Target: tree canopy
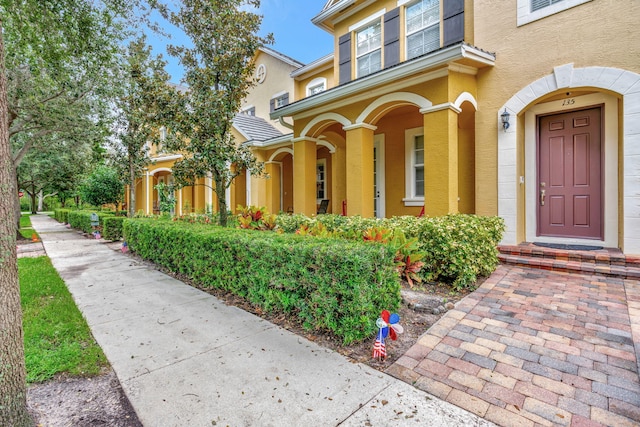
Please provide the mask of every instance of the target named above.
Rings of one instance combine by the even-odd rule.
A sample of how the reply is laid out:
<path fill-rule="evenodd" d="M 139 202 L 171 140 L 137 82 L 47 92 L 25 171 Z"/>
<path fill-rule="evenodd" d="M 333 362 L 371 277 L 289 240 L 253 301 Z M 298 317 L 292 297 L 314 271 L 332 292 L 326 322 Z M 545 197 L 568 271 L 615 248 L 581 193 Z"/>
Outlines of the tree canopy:
<path fill-rule="evenodd" d="M 100 135 L 105 111 L 109 110 L 109 94 L 121 43 L 128 35 L 132 17 L 136 19 L 135 10 L 145 10 L 144 1 L 138 0 L 0 0 L 0 424 L 19 427 L 32 425 L 26 405 L 25 369 L 16 252 L 16 241 L 19 224 L 19 205 L 16 169 L 29 151 L 48 141 L 45 137 L 55 134 L 63 140 L 90 140 Z"/>
<path fill-rule="evenodd" d="M 182 94 L 177 113 L 172 122 L 172 131 L 179 135 L 170 147 L 174 150 L 186 153 L 184 158 L 175 163 L 173 170 L 177 186 L 193 185 L 198 178 L 211 176 L 215 184 L 221 225 L 226 225 L 227 211 L 225 193 L 235 177 L 244 170 L 253 174 L 261 174 L 263 169 L 249 150 L 237 144 L 231 132 L 232 122 L 249 90 L 255 83 L 252 77 L 254 68 L 253 58 L 258 48 L 272 42 L 272 36 L 261 37 L 257 35 L 263 17 L 250 11 L 250 7 L 259 8 L 260 0 L 183 0 L 179 12 L 164 11 L 165 16 L 174 24 L 183 30 L 193 43 L 193 47 L 179 46 L 168 46 L 169 54 L 178 57 L 185 70 L 184 80 L 189 90 Z"/>
<path fill-rule="evenodd" d="M 150 164 L 149 149 L 151 145 L 160 146 L 171 134 L 162 131 L 175 114 L 176 93 L 177 89 L 169 83 L 170 75 L 164 70 L 166 63 L 161 56 L 152 57 L 151 46 L 146 44 L 146 38 L 143 36 L 129 43 L 121 73 L 120 80 L 123 84 L 120 93 L 115 102 L 114 132 L 111 139 L 115 163 L 121 168 L 129 186 L 129 202 L 128 209 L 130 217 L 135 214 L 135 180 L 141 176 L 144 168 Z"/>

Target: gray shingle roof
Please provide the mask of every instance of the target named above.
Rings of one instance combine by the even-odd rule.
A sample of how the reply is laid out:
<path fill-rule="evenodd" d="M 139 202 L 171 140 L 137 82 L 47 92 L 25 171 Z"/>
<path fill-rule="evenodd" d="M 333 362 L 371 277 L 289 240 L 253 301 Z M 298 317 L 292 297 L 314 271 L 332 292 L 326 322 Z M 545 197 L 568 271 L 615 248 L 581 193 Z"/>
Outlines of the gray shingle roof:
<path fill-rule="evenodd" d="M 283 135 L 283 133 L 281 132 L 265 120 L 259 117 L 254 116 L 242 113 L 236 115 L 233 122 L 233 126 L 249 141 L 266 141 Z"/>

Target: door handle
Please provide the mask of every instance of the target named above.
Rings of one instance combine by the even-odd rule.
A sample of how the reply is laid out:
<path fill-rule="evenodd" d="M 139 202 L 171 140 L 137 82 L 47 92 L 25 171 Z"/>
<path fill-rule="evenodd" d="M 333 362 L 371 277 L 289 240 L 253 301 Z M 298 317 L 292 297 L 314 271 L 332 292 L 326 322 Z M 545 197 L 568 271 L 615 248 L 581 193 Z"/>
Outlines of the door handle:
<path fill-rule="evenodd" d="M 546 193 L 544 189 L 540 190 L 540 205 L 543 206 L 545 205 L 545 195 Z"/>

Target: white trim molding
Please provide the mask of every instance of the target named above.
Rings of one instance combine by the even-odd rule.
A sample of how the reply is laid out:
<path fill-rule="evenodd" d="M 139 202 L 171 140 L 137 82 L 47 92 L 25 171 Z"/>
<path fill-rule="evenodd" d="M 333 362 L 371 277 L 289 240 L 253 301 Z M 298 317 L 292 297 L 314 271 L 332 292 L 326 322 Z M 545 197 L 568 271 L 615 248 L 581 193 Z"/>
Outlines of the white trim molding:
<path fill-rule="evenodd" d="M 368 105 L 358 117 L 355 122 L 356 124 L 363 123 L 375 123 L 391 109 L 404 105 L 413 105 L 419 108 L 420 110 L 429 108 L 433 105 L 431 101 L 417 94 L 409 92 L 396 92 L 381 96 Z M 388 104 L 388 106 L 375 114 L 374 116 L 369 117 L 372 113 L 380 107 L 385 105 Z"/>
<path fill-rule="evenodd" d="M 278 156 L 283 153 L 287 153 L 291 155 L 293 158 L 294 153 L 293 149 L 292 149 L 288 147 L 278 148 L 270 157 L 269 160 L 264 163 L 269 163 L 276 162 L 275 159 Z"/>
<path fill-rule="evenodd" d="M 591 1 L 593 0 L 563 0 L 550 5 L 535 11 L 531 11 L 531 0 L 517 0 L 517 26 L 521 26 L 574 7 Z"/>
<path fill-rule="evenodd" d="M 308 123 L 303 130 L 300 135 L 301 138 L 305 138 L 312 128 L 318 124 L 327 121 L 338 122 L 344 126 L 348 126 L 352 124 L 350 120 L 343 116 L 339 114 L 335 113 L 325 113 L 317 116 Z"/>
<path fill-rule="evenodd" d="M 575 88 L 595 88 L 617 94 L 622 100 L 622 110 L 617 117 L 622 117 L 622 144 L 616 171 L 622 179 L 622 193 L 619 199 L 616 191 L 616 204 L 622 211 L 622 229 L 624 233 L 618 244 L 627 254 L 640 254 L 640 175 L 640 74 L 630 71 L 609 67 L 596 67 L 574 68 L 572 63 L 554 68 L 554 72 L 527 85 L 509 99 L 496 113 L 498 148 L 498 213 L 505 221 L 507 227 L 503 240 L 504 244 L 517 244 L 518 226 L 517 196 L 520 184 L 518 173 L 517 140 L 518 116 L 524 113 L 543 96 Z M 510 126 L 505 133 L 500 124 L 500 114 L 506 109 L 511 115 Z M 604 126 L 617 126 L 617 120 L 613 123 Z M 609 242 L 609 236 L 605 236 L 605 241 Z"/>

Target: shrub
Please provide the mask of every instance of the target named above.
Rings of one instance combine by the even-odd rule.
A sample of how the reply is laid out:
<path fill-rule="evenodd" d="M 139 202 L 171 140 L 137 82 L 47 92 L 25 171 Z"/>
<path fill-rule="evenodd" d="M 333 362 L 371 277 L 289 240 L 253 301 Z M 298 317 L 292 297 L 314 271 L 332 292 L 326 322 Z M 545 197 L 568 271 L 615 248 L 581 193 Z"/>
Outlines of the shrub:
<path fill-rule="evenodd" d="M 68 209 L 56 209 L 54 212 L 54 219 L 64 224 L 68 223 L 68 217 L 70 210 Z"/>
<path fill-rule="evenodd" d="M 117 170 L 106 166 L 98 166 L 83 182 L 80 189 L 81 196 L 84 200 L 92 205 L 99 206 L 106 204 L 116 204 L 121 199 L 124 192 L 124 186 Z"/>
<path fill-rule="evenodd" d="M 393 250 L 385 245 L 340 239 L 307 238 L 290 234 L 265 233 L 260 231 L 224 228 L 202 224 L 188 224 L 156 218 L 143 219 L 127 219 L 124 224 L 124 236 L 131 250 L 143 257 L 178 273 L 185 275 L 201 286 L 225 289 L 245 298 L 267 311 L 275 310 L 298 316 L 309 330 L 329 330 L 347 344 L 370 336 L 376 332 L 375 320 L 383 309 L 396 310 L 400 302 L 400 281 L 395 267 Z"/>
<path fill-rule="evenodd" d="M 479 277 L 491 274 L 498 264 L 497 247 L 504 231 L 504 221 L 500 218 L 461 214 L 453 214 L 440 217 L 427 217 L 403 216 L 384 219 L 349 217 L 328 214 L 310 218 L 300 214 L 278 216 L 276 222 L 283 231 L 290 233 L 296 231 L 300 234 L 317 235 L 321 232 L 327 235 L 352 239 L 363 238 L 376 241 L 377 230 L 387 229 L 396 231 L 400 230 L 408 240 L 418 239 L 417 247 L 412 247 L 409 252 L 414 252 L 419 258 L 406 252 L 405 263 L 406 267 L 401 274 L 414 280 L 441 281 L 452 284 L 455 289 L 471 288 Z M 425 263 L 417 273 L 417 262 Z"/>
<path fill-rule="evenodd" d="M 95 212 L 91 211 L 70 211 L 68 215 L 68 222 L 72 228 L 81 230 L 85 233 L 91 233 L 94 231 L 91 222 L 91 214 Z M 99 228 L 103 227 L 104 223 L 104 219 L 108 217 L 114 217 L 114 212 L 96 212 L 99 219 Z"/>
<path fill-rule="evenodd" d="M 425 265 L 422 271 L 425 279 L 430 280 L 442 280 L 452 284 L 455 289 L 470 288 L 479 276 L 488 276 L 493 272 L 498 264 L 498 254 L 497 247 L 504 231 L 504 221 L 498 217 L 484 217 L 472 215 L 456 214 L 430 218 L 426 218 L 421 222 L 419 236 L 420 248 L 427 253 L 423 260 Z"/>
<path fill-rule="evenodd" d="M 122 216 L 118 216 L 114 217 L 104 217 L 103 222 L 104 225 L 103 230 L 103 238 L 107 240 L 121 240 L 123 236 L 123 224 L 126 217 Z"/>

